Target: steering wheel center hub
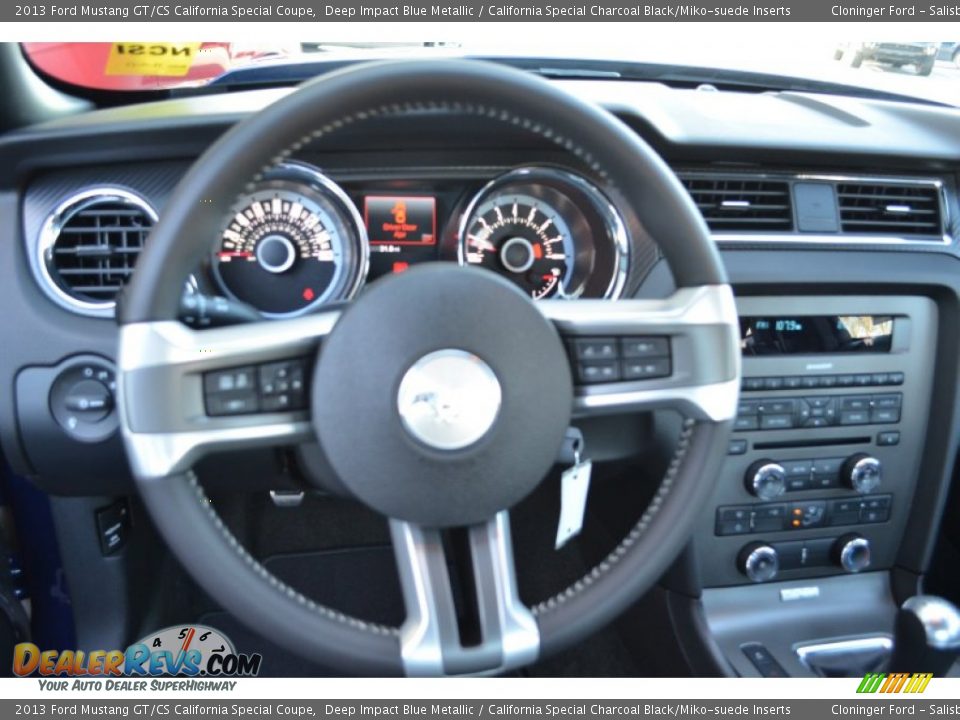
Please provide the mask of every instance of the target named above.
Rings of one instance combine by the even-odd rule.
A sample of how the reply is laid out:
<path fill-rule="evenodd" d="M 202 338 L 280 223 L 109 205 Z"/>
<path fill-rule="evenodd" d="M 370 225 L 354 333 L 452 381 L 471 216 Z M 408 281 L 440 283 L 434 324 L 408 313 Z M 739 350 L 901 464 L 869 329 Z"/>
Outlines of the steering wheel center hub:
<path fill-rule="evenodd" d="M 432 527 L 481 523 L 525 497 L 551 469 L 570 421 L 573 387 L 566 354 L 555 328 L 511 282 L 490 272 L 435 263 L 417 266 L 402 274 L 381 279 L 347 309 L 320 349 L 313 386 L 313 418 L 318 441 L 342 483 L 363 502 L 388 516 Z"/>
<path fill-rule="evenodd" d="M 401 380 L 397 398 L 398 410 L 404 427 L 411 436 L 430 447 L 440 450 L 457 450 L 468 446 L 481 439 L 492 427 L 500 410 L 502 394 L 501 386 L 489 365 L 476 355 L 457 349 L 444 349 L 427 354 L 414 363 Z"/>

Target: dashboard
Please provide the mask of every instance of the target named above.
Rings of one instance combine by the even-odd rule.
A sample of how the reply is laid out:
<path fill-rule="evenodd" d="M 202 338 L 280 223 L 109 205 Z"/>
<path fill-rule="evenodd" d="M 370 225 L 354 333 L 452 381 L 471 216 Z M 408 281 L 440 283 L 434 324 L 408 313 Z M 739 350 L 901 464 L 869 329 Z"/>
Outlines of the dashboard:
<path fill-rule="evenodd" d="M 727 459 L 710 479 L 716 490 L 684 559 L 674 612 L 711 631 L 714 644 L 739 674 L 757 674 L 740 646 L 746 634 L 764 641 L 790 672 L 810 672 L 788 662 L 794 642 L 828 636 L 836 630 L 780 593 L 816 586 L 825 603 L 857 596 L 859 615 L 836 613 L 855 635 L 892 616 L 892 587 L 913 588 L 930 562 L 937 523 L 947 501 L 960 434 L 960 260 L 957 189 L 960 155 L 960 111 L 939 107 L 793 93 L 703 92 L 648 83 L 579 81 L 560 84 L 615 113 L 662 154 L 701 211 L 722 255 L 738 298 L 744 371 L 741 406 Z M 672 277 L 646 227 L 598 172 L 574 156 L 514 129 L 491 130 L 475 119 L 422 118 L 384 128 L 377 120 L 306 148 L 256 178 L 230 207 L 210 207 L 219 220 L 219 234 L 194 238 L 206 258 L 185 283 L 185 295 L 237 301 L 263 318 L 296 316 L 354 297 L 381 278 L 433 260 L 479 266 L 501 274 L 533 299 L 665 297 L 673 290 Z M 117 333 L 112 318 L 138 254 L 183 174 L 210 143 L 235 122 L 286 92 L 261 90 L 109 109 L 20 131 L 0 141 L 0 290 L 17 342 L 6 348 L 1 363 L 7 391 L 0 399 L 0 444 L 12 465 L 52 495 L 105 497 L 128 491 L 129 482 L 107 392 L 102 406 L 85 414 L 60 411 L 69 383 L 94 379 L 110 390 Z M 617 433 L 596 427 L 587 444 L 616 457 Z M 796 628 L 791 638 L 774 637 L 773 626 Z"/>

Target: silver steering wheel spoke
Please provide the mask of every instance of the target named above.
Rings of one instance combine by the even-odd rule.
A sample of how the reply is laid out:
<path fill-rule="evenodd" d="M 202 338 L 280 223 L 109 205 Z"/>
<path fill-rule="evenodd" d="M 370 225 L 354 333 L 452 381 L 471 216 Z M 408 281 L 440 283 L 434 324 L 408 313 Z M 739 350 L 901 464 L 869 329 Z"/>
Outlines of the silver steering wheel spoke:
<path fill-rule="evenodd" d="M 313 437 L 308 410 L 252 411 L 221 415 L 210 412 L 204 397 L 204 375 L 221 370 L 256 368 L 261 364 L 314 357 L 320 341 L 331 332 L 340 315 L 338 309 L 287 320 L 255 323 L 195 331 L 177 321 L 140 322 L 120 327 L 118 403 L 124 439 L 135 475 L 142 480 L 158 479 L 189 470 L 200 458 L 214 451 L 296 443 Z M 252 393 L 261 392 L 255 381 Z M 306 393 L 307 378 L 303 378 Z"/>
<path fill-rule="evenodd" d="M 544 315 L 553 322 L 570 348 L 575 388 L 574 417 L 673 408 L 694 419 L 715 422 L 731 420 L 735 417 L 739 392 L 740 359 L 738 318 L 730 285 L 705 285 L 692 288 L 682 288 L 666 299 L 635 299 L 611 301 L 581 299 L 574 302 L 560 300 L 542 301 L 536 305 Z M 577 344 L 590 338 L 612 340 L 619 353 L 611 358 L 578 358 Z M 626 344 L 632 339 L 646 339 L 658 344 L 650 357 L 625 357 Z M 583 368 L 590 364 L 615 368 L 616 380 L 592 382 L 583 376 Z"/>
<path fill-rule="evenodd" d="M 537 624 L 530 610 L 522 604 L 518 595 L 508 512 L 502 511 L 489 521 L 466 529 L 471 577 L 462 587 L 465 593 L 473 592 L 480 633 L 475 642 L 464 645 L 458 623 L 454 586 L 448 567 L 448 559 L 441 531 L 391 519 L 391 531 L 407 615 L 400 632 L 402 660 L 407 676 L 492 675 L 526 665 L 536 660 L 539 654 L 540 642 Z"/>

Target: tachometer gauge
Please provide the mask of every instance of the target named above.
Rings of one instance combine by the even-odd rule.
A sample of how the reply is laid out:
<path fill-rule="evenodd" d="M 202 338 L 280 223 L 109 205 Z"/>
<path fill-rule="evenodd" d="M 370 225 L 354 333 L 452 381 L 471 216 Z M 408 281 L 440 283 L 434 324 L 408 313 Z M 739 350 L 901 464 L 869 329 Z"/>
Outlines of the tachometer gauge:
<path fill-rule="evenodd" d="M 624 225 L 615 208 L 595 186 L 579 176 L 551 168 L 527 168 L 513 171 L 494 179 L 475 196 L 464 214 L 460 230 L 459 257 L 461 263 L 487 268 L 509 278 L 534 299 L 587 297 L 610 298 L 620 295 L 625 278 L 628 244 Z"/>
<path fill-rule="evenodd" d="M 355 207 L 339 187 L 315 169 L 303 164 L 287 163 L 273 170 L 234 206 L 223 230 L 212 263 L 214 274 L 227 294 L 252 306 L 266 316 L 281 317 L 301 314 L 323 304 L 351 298 L 362 284 L 368 263 L 368 246 L 362 221 Z"/>

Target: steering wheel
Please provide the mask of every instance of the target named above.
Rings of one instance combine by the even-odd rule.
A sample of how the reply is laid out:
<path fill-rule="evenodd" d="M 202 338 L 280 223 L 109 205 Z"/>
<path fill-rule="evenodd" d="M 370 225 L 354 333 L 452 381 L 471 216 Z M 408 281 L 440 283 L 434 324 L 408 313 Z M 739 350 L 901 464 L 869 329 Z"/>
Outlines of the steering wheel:
<path fill-rule="evenodd" d="M 162 537 L 193 578 L 227 610 L 277 643 L 312 660 L 362 675 L 495 674 L 530 663 L 575 643 L 613 619 L 653 585 L 689 540 L 695 517 L 710 496 L 712 469 L 725 452 L 740 386 L 739 336 L 733 295 L 707 229 L 679 181 L 653 150 L 613 116 L 530 74 L 482 62 L 442 60 L 370 63 L 322 76 L 233 127 L 207 150 L 180 182 L 151 236 L 121 305 L 118 360 L 118 400 L 123 438 L 141 496 Z M 538 134 L 577 156 L 627 201 L 663 251 L 679 289 L 663 300 L 548 300 L 534 303 L 507 280 L 483 270 L 433 263 L 378 281 L 350 305 L 289 319 L 194 331 L 176 320 L 183 280 L 209 250 L 204 238 L 216 238 L 225 212 L 249 183 L 311 141 L 368 120 L 413 114 L 473 116 Z M 239 545 L 206 500 L 191 468 L 206 453 L 318 441 L 341 481 L 356 499 L 388 517 L 407 616 L 399 629 L 370 623 L 314 603 L 277 579 Z M 673 407 L 685 416 L 676 454 L 654 498 L 627 537 L 590 573 L 556 596 L 529 608 L 518 597 L 508 510 L 533 490 L 554 464 L 572 418 Z M 307 356 L 315 359 L 309 410 L 208 418 L 204 411 L 203 373 Z M 564 341 L 583 336 L 659 336 L 670 342 L 671 374 L 666 378 L 574 387 Z M 460 639 L 441 529 L 465 527 L 481 634 L 480 642 L 465 644 Z M 454 409 L 411 425 L 404 417 L 410 384 Z M 428 316 L 411 318 L 408 308 L 432 308 Z"/>

